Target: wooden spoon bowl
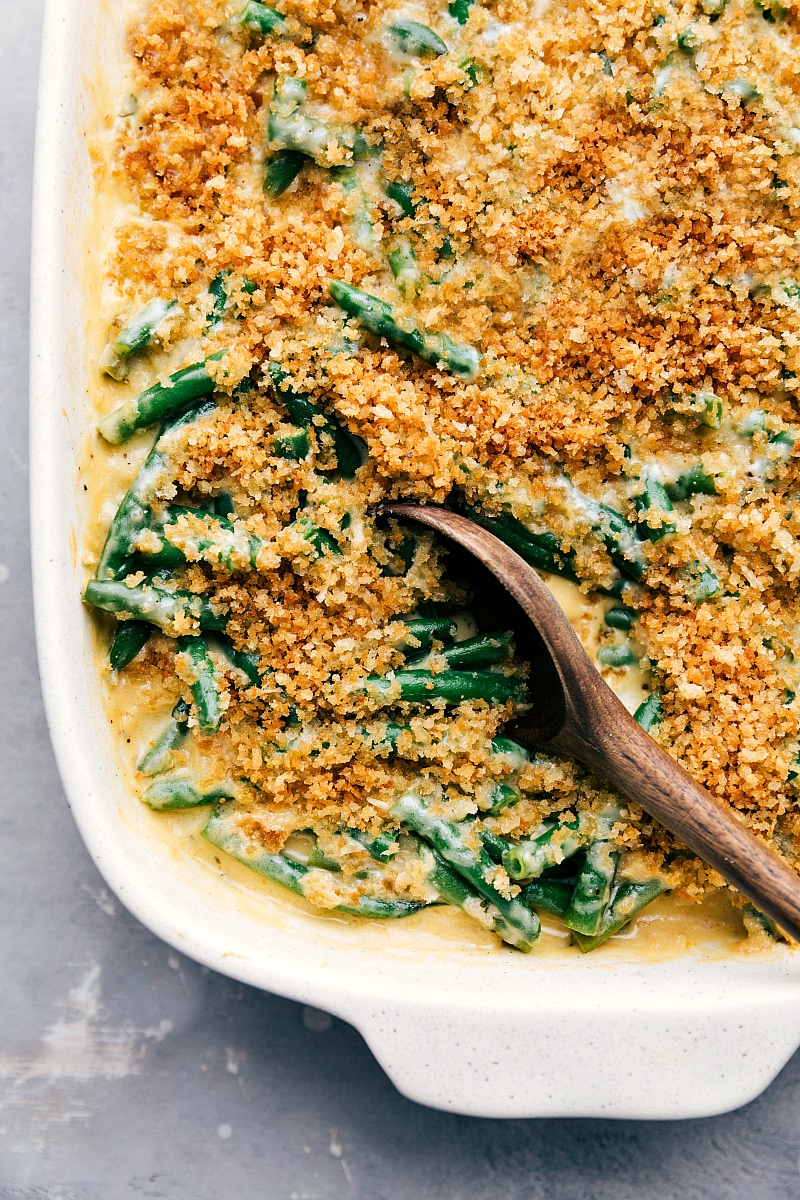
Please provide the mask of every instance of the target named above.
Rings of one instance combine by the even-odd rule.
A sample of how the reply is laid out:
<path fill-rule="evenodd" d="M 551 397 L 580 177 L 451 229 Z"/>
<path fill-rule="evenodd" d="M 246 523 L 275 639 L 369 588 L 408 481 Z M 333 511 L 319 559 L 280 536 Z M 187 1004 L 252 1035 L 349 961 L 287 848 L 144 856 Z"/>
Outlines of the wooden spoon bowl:
<path fill-rule="evenodd" d="M 772 850 L 737 819 L 735 813 L 704 789 L 639 726 L 603 679 L 582 646 L 563 611 L 534 568 L 498 538 L 469 519 L 441 507 L 397 503 L 382 506 L 381 512 L 429 526 L 467 550 L 495 576 L 529 618 L 524 643 L 518 646 L 520 656 L 532 663 L 529 684 L 530 709 L 508 732 L 523 744 L 550 748 L 575 758 L 610 781 L 624 795 L 642 807 L 714 868 L 795 940 L 800 942 L 800 877 Z"/>

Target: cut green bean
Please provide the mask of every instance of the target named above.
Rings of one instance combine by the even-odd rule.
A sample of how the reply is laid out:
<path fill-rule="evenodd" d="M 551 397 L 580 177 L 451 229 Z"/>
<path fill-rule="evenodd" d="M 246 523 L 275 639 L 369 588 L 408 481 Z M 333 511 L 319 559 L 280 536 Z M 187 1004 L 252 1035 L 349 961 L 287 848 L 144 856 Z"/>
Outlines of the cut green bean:
<path fill-rule="evenodd" d="M 342 281 L 332 281 L 328 287 L 332 298 L 363 327 L 376 336 L 383 337 L 395 346 L 413 353 L 418 357 L 440 368 L 444 367 L 453 373 L 468 380 L 474 379 L 478 371 L 481 356 L 474 347 L 454 342 L 446 335 L 422 330 L 408 322 L 402 324 L 395 319 L 391 305 Z"/>
<path fill-rule="evenodd" d="M 433 617 L 418 617 L 402 618 L 405 627 L 405 631 L 400 640 L 395 643 L 398 650 L 428 651 L 435 640 L 447 643 L 453 641 L 457 632 L 457 625 L 449 616 L 435 616 Z"/>
<path fill-rule="evenodd" d="M 549 571 L 577 582 L 573 551 L 563 551 L 556 536 L 549 532 L 535 533 L 531 531 L 516 518 L 506 512 L 489 516 L 474 508 L 465 507 L 465 514 L 488 530 L 513 549 L 531 565 L 541 570 Z"/>
<path fill-rule="evenodd" d="M 326 434 L 332 441 L 338 468 L 346 478 L 352 478 L 363 460 L 360 443 L 337 418 L 329 416 L 306 395 L 297 392 L 293 389 L 289 375 L 276 361 L 269 361 L 267 370 L 278 397 L 292 420 L 299 426 Z"/>
<path fill-rule="evenodd" d="M 365 847 L 372 858 L 384 864 L 390 862 L 399 849 L 396 831 L 388 831 L 373 838 L 358 830 L 348 829 L 348 833 Z"/>
<path fill-rule="evenodd" d="M 428 878 L 437 890 L 442 900 L 461 909 L 485 928 L 489 929 L 506 942 L 523 952 L 530 952 L 541 928 L 536 917 L 529 931 L 523 932 L 515 921 L 511 920 L 489 899 L 482 895 L 451 868 L 435 850 L 429 850 L 433 864 Z"/>
<path fill-rule="evenodd" d="M 235 798 L 233 794 L 235 789 L 222 786 L 205 793 L 200 791 L 192 777 L 175 775 L 171 778 L 157 779 L 144 791 L 142 799 L 152 809 L 158 811 L 170 811 L 183 810 L 218 804 L 223 801 L 230 801 Z"/>
<path fill-rule="evenodd" d="M 518 803 L 521 798 L 520 794 L 517 789 L 510 785 L 505 783 L 498 783 L 493 786 L 491 794 L 491 804 L 488 811 L 492 815 L 496 815 L 504 811 Z"/>
<path fill-rule="evenodd" d="M 420 797 L 413 792 L 406 792 L 393 806 L 391 814 L 428 842 L 443 860 L 497 909 L 507 924 L 506 931 L 501 936 L 521 950 L 528 951 L 539 934 L 539 923 L 532 911 L 515 898 L 507 899 L 499 893 L 492 881 L 498 868 L 482 848 L 476 851 L 470 848 L 464 840 L 465 829 L 432 814 Z"/>
<path fill-rule="evenodd" d="M 306 154 L 295 150 L 283 149 L 270 156 L 266 163 L 262 187 L 263 194 L 270 200 L 275 200 L 285 192 L 310 160 Z"/>
<path fill-rule="evenodd" d="M 211 282 L 208 289 L 213 301 L 212 308 L 206 319 L 207 326 L 212 329 L 219 327 L 222 322 L 229 299 L 229 294 L 227 282 L 231 274 L 230 268 L 224 268 Z"/>
<path fill-rule="evenodd" d="M 656 725 L 660 723 L 663 718 L 663 707 L 660 694 L 653 692 L 638 706 L 633 715 L 635 719 L 646 732 Z"/>
<path fill-rule="evenodd" d="M 626 632 L 630 630 L 636 618 L 636 614 L 635 610 L 626 606 L 615 606 L 606 611 L 604 615 L 604 622 L 608 627 Z"/>
<path fill-rule="evenodd" d="M 538 836 L 513 846 L 504 854 L 503 865 L 511 880 L 525 880 L 539 877 L 545 870 L 558 865 L 575 854 L 592 839 L 585 822 L 575 820 L 567 823 L 547 822 Z"/>
<path fill-rule="evenodd" d="M 635 498 L 634 503 L 637 511 L 644 516 L 637 524 L 637 529 L 641 537 L 646 538 L 653 542 L 659 541 L 668 534 L 676 532 L 676 525 L 664 515 L 673 512 L 672 502 L 667 490 L 662 483 L 647 473 L 644 480 L 644 488 L 641 494 Z M 656 517 L 656 523 L 653 523 L 652 517 Z"/>
<path fill-rule="evenodd" d="M 149 582 L 129 587 L 124 582 L 113 580 L 91 580 L 87 586 L 84 595 L 86 602 L 96 607 L 112 613 L 148 622 L 172 634 L 177 622 L 194 621 L 202 630 L 222 630 L 227 622 L 227 613 L 219 612 L 217 606 L 206 597 L 180 591 L 167 591 Z"/>
<path fill-rule="evenodd" d="M 237 649 L 228 637 L 220 637 L 218 644 L 223 655 L 234 668 L 243 673 L 252 686 L 260 687 L 262 683 L 262 676 L 260 670 L 260 656 L 253 652 Z"/>
<path fill-rule="evenodd" d="M 178 309 L 177 301 L 167 301 L 157 298 L 148 302 L 115 336 L 105 349 L 100 361 L 100 370 L 117 381 L 123 381 L 127 378 L 131 358 L 149 346 L 164 321 Z"/>
<path fill-rule="evenodd" d="M 623 882 L 615 887 L 611 900 L 602 917 L 598 931 L 593 936 L 587 936 L 576 931 L 572 931 L 572 939 L 582 952 L 586 953 L 595 949 L 628 924 L 646 907 L 668 889 L 666 884 L 661 878 L 655 878 L 644 883 Z"/>
<path fill-rule="evenodd" d="M 176 506 L 167 509 L 158 525 L 147 530 L 133 541 L 133 548 L 147 561 L 149 570 L 169 568 L 187 561 L 203 561 L 232 572 L 253 570 L 257 568 L 258 557 L 265 544 L 262 539 L 251 533 L 240 523 L 235 523 L 215 514 L 188 508 Z"/>
<path fill-rule="evenodd" d="M 307 156 L 322 166 L 330 166 L 328 152 L 330 145 L 350 151 L 354 158 L 363 157 L 369 150 L 362 133 L 352 126 L 342 125 L 333 126 L 309 115 L 305 110 L 307 87 L 304 81 L 286 76 L 278 76 L 275 81 L 273 97 L 270 107 L 268 121 L 268 139 L 272 150 L 290 150 Z"/>
<path fill-rule="evenodd" d="M 129 664 L 144 647 L 152 631 L 152 626 L 146 622 L 132 620 L 119 622 L 109 649 L 109 659 L 111 667 L 116 671 L 121 671 Z"/>
<path fill-rule="evenodd" d="M 164 482 L 169 468 L 168 440 L 176 432 L 214 410 L 215 404 L 211 401 L 206 401 L 165 423 L 157 440 L 122 501 L 108 531 L 96 572 L 97 579 L 111 579 L 123 577 L 129 572 L 133 553 L 131 547 L 137 535 L 151 523 L 158 486 Z"/>
<path fill-rule="evenodd" d="M 488 635 L 479 635 L 443 648 L 435 654 L 436 661 L 443 659 L 448 668 L 459 669 L 487 666 L 501 662 L 508 656 L 513 635 L 510 631 Z M 410 669 L 428 658 L 427 653 L 407 658 L 407 665 Z"/>
<path fill-rule="evenodd" d="M 397 203 L 406 217 L 414 217 L 418 208 L 413 199 L 413 184 L 397 180 L 391 180 L 385 182 L 384 189 L 386 195 Z"/>
<path fill-rule="evenodd" d="M 666 485 L 666 490 L 670 498 L 677 502 L 685 500 L 696 494 L 701 494 L 713 496 L 718 494 L 714 478 L 706 472 L 702 465 L 696 465 L 680 475 L 676 481 Z"/>
<path fill-rule="evenodd" d="M 304 885 L 310 869 L 302 864 L 293 862 L 281 854 L 270 854 L 260 843 L 244 834 L 232 810 L 219 809 L 214 811 L 202 832 L 202 836 L 213 845 L 256 872 L 304 898 Z M 403 918 L 426 906 L 421 902 L 362 895 L 357 897 L 353 903 L 336 904 L 335 910 L 360 916 L 379 919 Z"/>
<path fill-rule="evenodd" d="M 310 443 L 307 429 L 302 427 L 295 427 L 290 433 L 276 435 L 273 440 L 273 451 L 278 456 L 293 461 L 300 461 L 308 456 L 310 448 Z"/>
<path fill-rule="evenodd" d="M 600 647 L 597 652 L 597 660 L 599 664 L 606 667 L 619 669 L 639 664 L 639 657 L 627 641 L 619 645 Z"/>
<path fill-rule="evenodd" d="M 710 564 L 701 561 L 697 561 L 686 568 L 685 575 L 687 582 L 687 592 L 692 602 L 698 606 L 718 595 L 721 587 L 719 579 Z"/>
<path fill-rule="evenodd" d="M 207 369 L 207 364 L 222 358 L 226 351 L 222 350 L 210 355 L 207 359 L 173 373 L 166 382 L 156 384 L 130 399 L 102 418 L 98 424 L 98 429 L 102 437 L 111 444 L 122 444 L 141 429 L 180 412 L 199 399 L 213 393 L 217 385 Z"/>
<path fill-rule="evenodd" d="M 568 907 L 563 916 L 564 925 L 574 931 L 590 937 L 597 934 L 610 897 L 619 855 L 607 842 L 595 841 L 588 847 L 584 864 L 576 882 Z"/>
<path fill-rule="evenodd" d="M 388 35 L 395 48 L 405 54 L 415 57 L 434 57 L 447 53 L 447 47 L 440 37 L 428 27 L 416 21 L 407 19 L 401 19 L 394 22 L 388 29 Z"/>
<path fill-rule="evenodd" d="M 500 837 L 491 830 L 483 829 L 479 835 L 483 847 L 489 857 L 494 863 L 498 864 L 502 863 L 502 858 L 509 848 L 509 843 L 504 839 Z"/>
<path fill-rule="evenodd" d="M 288 28 L 284 17 L 277 11 L 256 0 L 249 0 L 239 15 L 239 22 L 242 27 L 264 36 L 286 37 L 288 33 Z"/>
<path fill-rule="evenodd" d="M 217 732 L 222 721 L 221 688 L 218 672 L 209 652 L 208 642 L 202 636 L 180 637 L 177 643 L 179 653 L 186 656 L 190 677 L 190 688 L 194 704 L 198 728 L 201 733 L 208 734 Z"/>
<path fill-rule="evenodd" d="M 137 771 L 148 777 L 159 775 L 169 769 L 174 751 L 178 749 L 188 734 L 189 705 L 181 698 L 173 708 L 170 720 L 160 735 L 137 762 Z"/>
<path fill-rule="evenodd" d="M 462 26 L 467 23 L 470 9 L 474 0 L 451 0 L 448 6 L 448 13 Z"/>
<path fill-rule="evenodd" d="M 328 532 L 317 527 L 306 517 L 300 516 L 286 528 L 296 531 L 308 545 L 316 558 L 322 557 L 327 554 L 341 556 L 341 550 L 337 542 Z"/>
<path fill-rule="evenodd" d="M 393 700 L 414 703 L 429 703 L 440 698 L 448 705 L 456 705 L 466 701 L 483 700 L 490 704 L 503 704 L 509 701 L 522 703 L 526 693 L 525 681 L 519 678 L 486 671 L 446 671 L 434 676 L 429 671 L 397 670 L 390 676 L 368 676 L 365 682 L 368 692 L 379 694 L 393 693 Z"/>
<path fill-rule="evenodd" d="M 562 919 L 569 906 L 574 888 L 574 880 L 536 879 L 524 886 L 521 890 L 519 898 L 527 905 L 536 910 L 540 910 L 556 916 Z"/>
<path fill-rule="evenodd" d="M 421 277 L 415 253 L 406 239 L 397 242 L 387 255 L 387 260 L 398 288 L 402 296 L 407 299 L 413 298 L 419 289 Z"/>

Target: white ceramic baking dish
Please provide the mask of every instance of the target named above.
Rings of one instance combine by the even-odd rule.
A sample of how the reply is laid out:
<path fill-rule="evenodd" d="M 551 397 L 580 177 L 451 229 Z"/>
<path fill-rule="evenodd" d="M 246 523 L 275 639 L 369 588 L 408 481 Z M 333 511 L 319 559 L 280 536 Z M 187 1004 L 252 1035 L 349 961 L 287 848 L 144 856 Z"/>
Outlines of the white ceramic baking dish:
<path fill-rule="evenodd" d="M 88 616 L 82 607 L 77 465 L 82 438 L 89 423 L 82 345 L 86 306 L 80 291 L 92 175 L 85 131 L 111 28 L 107 0 L 49 0 L 42 56 L 33 245 L 31 485 L 36 618 L 42 681 L 52 739 L 69 800 L 87 847 L 112 890 L 144 924 L 181 952 L 242 981 L 330 1011 L 357 1026 L 401 1092 L 420 1102 L 461 1113 L 491 1117 L 594 1116 L 673 1118 L 709 1115 L 737 1107 L 760 1093 L 800 1043 L 800 959 L 782 947 L 769 956 L 693 957 L 646 963 L 618 949 L 580 960 L 473 949 L 452 953 L 427 935 L 412 949 L 408 939 L 365 931 L 364 924 L 314 917 L 267 891 L 261 896 L 181 851 L 180 838 L 157 836 L 151 815 L 128 794 L 101 701 Z"/>

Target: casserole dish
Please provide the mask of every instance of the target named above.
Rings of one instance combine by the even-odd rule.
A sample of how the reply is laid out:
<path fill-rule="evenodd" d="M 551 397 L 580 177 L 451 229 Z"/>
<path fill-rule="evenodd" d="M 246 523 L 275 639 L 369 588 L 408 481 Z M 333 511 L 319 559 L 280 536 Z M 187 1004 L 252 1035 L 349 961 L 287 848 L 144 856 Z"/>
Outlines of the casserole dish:
<path fill-rule="evenodd" d="M 800 965 L 784 947 L 750 958 L 688 947 L 682 957 L 650 962 L 619 947 L 590 960 L 518 956 L 479 948 L 455 950 L 436 937 L 369 929 L 335 918 L 313 916 L 298 905 L 262 903 L 271 886 L 236 886 L 175 839 L 159 837 L 157 819 L 130 796 L 120 772 L 94 666 L 94 634 L 80 599 L 84 575 L 77 546 L 82 522 L 78 470 L 85 430 L 90 423 L 83 333 L 92 300 L 85 265 L 104 248 L 104 228 L 91 221 L 93 163 L 87 129 L 105 114 L 104 88 L 112 79 L 120 35 L 110 7 L 69 0 L 48 10 L 42 61 L 34 230 L 32 334 L 32 515 L 37 628 L 44 695 L 56 753 L 72 809 L 91 854 L 113 891 L 149 928 L 185 954 L 240 980 L 328 1010 L 356 1025 L 402 1093 L 423 1103 L 473 1116 L 610 1116 L 660 1119 L 708 1115 L 736 1107 L 758 1094 L 800 1042 Z"/>

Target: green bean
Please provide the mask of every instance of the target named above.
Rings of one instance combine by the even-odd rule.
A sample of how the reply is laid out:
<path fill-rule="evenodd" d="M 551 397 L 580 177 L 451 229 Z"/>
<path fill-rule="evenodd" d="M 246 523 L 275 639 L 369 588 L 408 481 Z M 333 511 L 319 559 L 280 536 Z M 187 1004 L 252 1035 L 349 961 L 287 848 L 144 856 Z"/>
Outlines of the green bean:
<path fill-rule="evenodd" d="M 210 282 L 208 290 L 213 300 L 212 308 L 206 319 L 206 324 L 212 329 L 218 328 L 222 321 L 229 298 L 227 282 L 231 274 L 231 268 L 225 268 Z"/>
<path fill-rule="evenodd" d="M 119 623 L 109 649 L 109 659 L 112 669 L 119 672 L 129 664 L 143 648 L 149 638 L 152 628 L 148 623 L 140 621 L 124 621 Z"/>
<path fill-rule="evenodd" d="M 263 193 L 269 200 L 274 200 L 284 193 L 310 160 L 306 154 L 295 150 L 284 149 L 278 151 L 267 159 L 262 186 Z"/>
<path fill-rule="evenodd" d="M 291 419 L 298 425 L 326 434 L 332 441 L 338 468 L 346 478 L 352 478 L 363 459 L 360 443 L 337 418 L 329 416 L 306 395 L 296 392 L 291 385 L 290 375 L 274 360 L 267 363 L 267 370 L 274 388 Z"/>
<path fill-rule="evenodd" d="M 629 643 L 625 642 L 619 645 L 600 647 L 597 653 L 597 660 L 600 665 L 618 669 L 638 664 L 639 658 Z"/>
<path fill-rule="evenodd" d="M 421 277 L 415 254 L 407 240 L 403 239 L 397 243 L 387 255 L 387 260 L 400 292 L 404 298 L 409 299 L 416 295 L 420 285 Z"/>
<path fill-rule="evenodd" d="M 130 359 L 151 344 L 158 330 L 168 316 L 175 312 L 178 306 L 176 301 L 167 301 L 157 298 L 148 302 L 115 336 L 104 351 L 100 361 L 100 369 L 116 381 L 123 381 L 128 376 Z"/>
<path fill-rule="evenodd" d="M 449 616 L 437 616 L 429 617 L 419 616 L 415 617 L 402 618 L 405 627 L 405 631 L 400 640 L 395 643 L 396 648 L 404 651 L 413 650 L 426 651 L 430 649 L 434 640 L 447 643 L 453 641 L 457 632 L 457 625 Z"/>
<path fill-rule="evenodd" d="M 384 189 L 386 195 L 397 203 L 406 217 L 414 217 L 418 207 L 413 200 L 413 184 L 398 180 L 394 181 L 390 180 L 385 182 Z"/>
<path fill-rule="evenodd" d="M 486 666 L 503 661 L 508 655 L 513 635 L 510 631 L 487 635 L 480 635 L 453 644 L 438 651 L 435 656 L 437 661 L 443 658 L 448 668 L 460 669 Z M 411 668 L 427 659 L 428 653 L 407 658 L 407 667 Z"/>
<path fill-rule="evenodd" d="M 529 752 L 520 744 L 512 739 L 504 737 L 497 737 L 492 740 L 491 745 L 492 754 L 497 757 L 501 757 L 512 770 L 520 770 L 532 760 Z"/>
<path fill-rule="evenodd" d="M 591 513 L 593 520 L 593 528 L 601 537 L 611 558 L 622 571 L 636 581 L 641 580 L 645 572 L 646 564 L 635 528 L 624 516 L 611 506 L 594 501 L 572 488 L 573 493 L 580 498 L 581 505 Z"/>
<path fill-rule="evenodd" d="M 291 861 L 282 854 L 273 854 L 266 851 L 260 843 L 244 834 L 233 812 L 217 808 L 201 832 L 203 837 L 216 847 L 263 876 L 304 898 L 304 883 L 309 872 L 309 867 Z M 336 906 L 336 910 L 355 915 L 380 919 L 401 918 L 412 914 L 425 906 L 422 902 L 361 895 L 351 904 L 344 903 Z"/>
<path fill-rule="evenodd" d="M 222 721 L 221 688 L 219 676 L 215 665 L 209 654 L 208 640 L 200 636 L 180 637 L 177 642 L 178 653 L 186 656 L 190 677 L 190 687 L 196 713 L 198 729 L 205 734 L 217 732 Z"/>
<path fill-rule="evenodd" d="M 706 602 L 716 596 L 720 591 L 721 585 L 718 577 L 709 563 L 698 560 L 686 568 L 685 575 L 687 582 L 687 594 L 694 604 L 699 605 Z"/>
<path fill-rule="evenodd" d="M 555 879 L 536 879 L 524 886 L 521 890 L 519 898 L 531 908 L 541 910 L 556 916 L 562 918 L 568 909 L 574 888 L 574 881 Z"/>
<path fill-rule="evenodd" d="M 211 805 L 235 799 L 232 793 L 236 789 L 227 789 L 224 785 L 205 793 L 201 792 L 191 776 L 177 775 L 170 778 L 158 779 L 145 790 L 142 799 L 152 809 L 158 811 L 169 811 L 182 810 Z"/>
<path fill-rule="evenodd" d="M 539 934 L 539 922 L 533 913 L 517 899 L 507 899 L 498 892 L 492 881 L 497 868 L 483 849 L 473 850 L 464 841 L 464 828 L 433 815 L 419 796 L 412 792 L 406 792 L 393 806 L 391 814 L 428 842 L 449 867 L 454 870 L 497 909 L 508 925 L 501 936 L 521 950 L 528 951 Z"/>
<path fill-rule="evenodd" d="M 644 490 L 633 501 L 639 514 L 649 514 L 637 523 L 637 530 L 640 536 L 654 542 L 660 540 L 669 533 L 674 533 L 676 529 L 675 523 L 664 518 L 664 514 L 673 512 L 673 507 L 667 489 L 650 474 L 646 474 L 644 480 Z M 649 517 L 652 512 L 658 516 L 658 524 L 653 524 Z"/>
<path fill-rule="evenodd" d="M 469 16 L 469 11 L 474 0 L 451 0 L 448 6 L 448 13 L 462 26 L 466 24 Z"/>
<path fill-rule="evenodd" d="M 428 27 L 416 21 L 405 19 L 399 19 L 389 26 L 388 31 L 389 36 L 395 47 L 403 53 L 416 57 L 424 57 L 439 56 L 447 53 L 447 47 L 440 37 Z"/>
<path fill-rule="evenodd" d="M 131 546 L 137 534 L 151 522 L 158 486 L 164 482 L 168 467 L 169 456 L 166 450 L 166 444 L 171 435 L 215 409 L 214 401 L 204 401 L 199 405 L 165 423 L 152 449 L 124 497 L 110 526 L 96 571 L 97 579 L 121 578 L 129 572 L 132 555 Z"/>
<path fill-rule="evenodd" d="M 157 383 L 124 403 L 101 419 L 97 426 L 101 435 L 110 444 L 122 444 L 141 429 L 176 414 L 189 407 L 193 402 L 214 392 L 217 385 L 207 369 L 207 364 L 222 358 L 226 351 L 222 350 L 211 355 L 202 362 L 195 363 L 172 374 L 165 383 Z"/>
<path fill-rule="evenodd" d="M 537 569 L 550 572 L 578 583 L 575 565 L 575 555 L 573 549 L 564 549 L 559 539 L 550 531 L 534 532 L 510 514 L 505 512 L 490 516 L 484 515 L 481 511 L 464 505 L 464 513 L 491 532 Z M 633 574 L 629 569 L 624 576 L 615 566 L 610 584 L 598 590 L 605 594 L 618 597 L 623 593 L 627 582 L 626 575 Z"/>
<path fill-rule="evenodd" d="M 623 882 L 615 887 L 610 901 L 602 917 L 598 931 L 593 935 L 587 936 L 576 931 L 572 931 L 572 939 L 582 952 L 587 953 L 601 945 L 625 926 L 648 905 L 667 889 L 666 883 L 657 877 L 644 883 Z"/>
<path fill-rule="evenodd" d="M 277 11 L 256 0 L 249 0 L 239 15 L 239 22 L 241 26 L 253 32 L 266 36 L 286 37 L 288 32 L 285 18 Z"/>
<path fill-rule="evenodd" d="M 376 336 L 385 338 L 395 346 L 413 353 L 423 360 L 440 368 L 445 367 L 452 372 L 468 380 L 474 379 L 477 373 L 481 356 L 471 345 L 455 343 L 446 335 L 422 330 L 412 325 L 406 327 L 394 318 L 392 306 L 385 302 L 344 282 L 334 280 L 329 285 L 330 295 L 348 314 L 356 319 L 360 325 Z"/>
<path fill-rule="evenodd" d="M 314 525 L 308 518 L 300 516 L 292 524 L 286 527 L 299 533 L 303 539 L 313 551 L 316 558 L 322 557 L 327 554 L 341 555 L 341 550 L 338 544 L 330 534 Z"/>
<path fill-rule="evenodd" d="M 497 864 L 501 864 L 503 856 L 509 848 L 509 843 L 489 829 L 484 829 L 479 832 L 479 837 L 484 849 L 491 860 Z"/>
<path fill-rule="evenodd" d="M 275 80 L 273 98 L 270 107 L 268 121 L 268 138 L 272 150 L 290 150 L 307 156 L 323 166 L 328 166 L 328 147 L 332 144 L 351 152 L 354 158 L 366 155 L 368 148 L 362 133 L 351 126 L 342 125 L 335 127 L 309 115 L 303 110 L 308 92 L 304 81 L 286 76 L 279 76 Z"/>
<path fill-rule="evenodd" d="M 563 551 L 556 536 L 550 532 L 536 533 L 532 532 L 516 518 L 507 513 L 488 516 L 471 507 L 465 507 L 465 514 L 491 532 L 509 546 L 534 567 L 557 574 L 577 582 L 574 564 L 574 554 L 571 550 Z"/>
<path fill-rule="evenodd" d="M 487 927 L 504 941 L 527 954 L 532 948 L 540 928 L 538 920 L 527 930 L 522 930 L 519 923 L 509 919 L 493 901 L 480 894 L 476 888 L 470 886 L 461 876 L 451 869 L 441 856 L 434 850 L 429 850 L 433 864 L 428 877 L 444 902 L 460 908 L 485 928 Z"/>
<path fill-rule="evenodd" d="M 633 714 L 634 718 L 644 730 L 648 731 L 656 725 L 660 723 L 663 718 L 663 707 L 661 698 L 658 693 L 653 692 L 637 708 Z"/>
<path fill-rule="evenodd" d="M 485 671 L 454 671 L 448 670 L 436 675 L 424 670 L 397 670 L 390 676 L 368 676 L 365 682 L 369 692 L 381 694 L 394 693 L 393 702 L 428 703 L 440 698 L 447 704 L 456 705 L 466 701 L 483 700 L 490 704 L 504 704 L 510 700 L 521 704 L 526 693 L 525 682 L 521 678 Z"/>
<path fill-rule="evenodd" d="M 576 882 L 568 907 L 563 916 L 564 924 L 572 930 L 587 936 L 594 936 L 599 930 L 602 918 L 610 897 L 619 855 L 606 841 L 595 841 L 588 847 L 584 864 Z"/>
<path fill-rule="evenodd" d="M 184 741 L 188 733 L 188 720 L 190 713 L 189 706 L 181 698 L 174 707 L 168 724 L 156 740 L 141 757 L 137 763 L 137 771 L 146 776 L 150 777 L 161 774 L 169 768 L 173 753 Z"/>
<path fill-rule="evenodd" d="M 492 815 L 496 815 L 515 805 L 521 798 L 520 793 L 512 786 L 502 782 L 494 785 L 491 794 L 491 804 L 488 811 Z"/>
<path fill-rule="evenodd" d="M 783 941 L 788 940 L 773 920 L 749 901 L 743 905 L 741 910 L 744 923 L 749 935 L 754 926 L 762 932 L 767 934 L 773 941 Z"/>
<path fill-rule="evenodd" d="M 626 606 L 615 606 L 606 611 L 604 615 L 604 623 L 611 628 L 621 630 L 626 632 L 630 630 L 636 618 L 636 613 L 634 609 Z"/>
<path fill-rule="evenodd" d="M 541 832 L 533 838 L 512 846 L 503 857 L 503 865 L 510 878 L 514 881 L 539 877 L 545 870 L 558 865 L 578 852 L 591 838 L 584 822 L 577 819 L 566 823 L 546 822 Z"/>
<path fill-rule="evenodd" d="M 244 674 L 251 686 L 260 687 L 262 683 L 262 677 L 260 669 L 260 656 L 254 652 L 237 649 L 228 637 L 221 636 L 217 642 L 223 655 L 233 667 Z"/>
<path fill-rule="evenodd" d="M 717 489 L 713 477 L 705 471 L 702 465 L 695 465 L 680 475 L 676 481 L 666 485 L 666 490 L 670 498 L 677 502 L 685 500 L 695 494 L 718 495 Z"/>
<path fill-rule="evenodd" d="M 390 862 L 399 849 L 397 838 L 397 832 L 387 831 L 373 838 L 359 830 L 347 829 L 348 833 L 365 847 L 372 858 L 384 864 Z"/>
<path fill-rule="evenodd" d="M 263 540 L 248 532 L 243 526 L 235 524 L 220 516 L 180 506 L 169 507 L 158 527 L 147 531 L 144 537 L 134 540 L 133 547 L 148 563 L 150 568 L 168 568 L 187 561 L 204 561 L 232 572 L 256 569 L 259 554 L 265 544 Z M 192 525 L 194 521 L 202 523 L 199 530 Z M 152 535 L 158 539 L 157 549 Z M 178 546 L 177 538 L 184 544 Z"/>
<path fill-rule="evenodd" d="M 220 613 L 215 604 L 206 597 L 180 591 L 167 591 L 149 582 L 129 587 L 123 582 L 115 580 L 91 580 L 87 586 L 84 595 L 86 603 L 113 613 L 148 622 L 171 634 L 174 630 L 176 621 L 193 620 L 202 630 L 222 630 L 227 622 L 227 613 Z"/>
<path fill-rule="evenodd" d="M 292 461 L 300 461 L 308 456 L 310 445 L 308 431 L 305 427 L 295 426 L 291 432 L 284 434 L 276 435 L 273 440 L 273 450 L 276 455 Z"/>

